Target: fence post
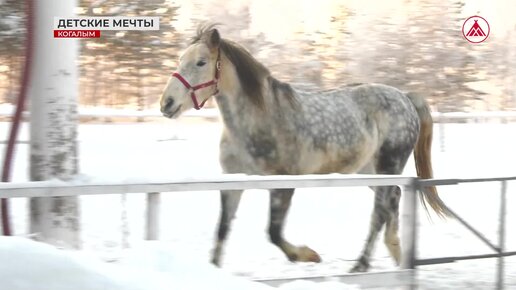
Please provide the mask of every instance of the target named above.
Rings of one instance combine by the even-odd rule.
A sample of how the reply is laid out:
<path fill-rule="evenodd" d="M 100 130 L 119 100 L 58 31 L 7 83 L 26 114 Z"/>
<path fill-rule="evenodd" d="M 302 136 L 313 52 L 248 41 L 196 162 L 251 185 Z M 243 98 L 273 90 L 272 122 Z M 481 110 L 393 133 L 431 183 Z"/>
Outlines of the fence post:
<path fill-rule="evenodd" d="M 503 256 L 505 249 L 505 241 L 506 207 L 506 201 L 507 181 L 501 181 L 501 192 L 500 205 L 499 228 L 499 254 L 498 258 L 497 281 L 497 289 L 499 290 L 504 289 L 504 256 Z"/>
<path fill-rule="evenodd" d="M 147 193 L 147 204 L 146 227 L 145 231 L 146 235 L 146 240 L 158 240 L 159 230 L 159 213 L 160 197 L 160 193 L 156 192 Z"/>
<path fill-rule="evenodd" d="M 415 269 L 416 249 L 417 223 L 417 193 L 416 178 L 414 178 L 411 185 L 406 185 L 402 194 L 403 202 L 403 208 L 401 221 L 402 221 L 402 252 L 401 269 Z"/>
<path fill-rule="evenodd" d="M 403 209 L 401 217 L 402 227 L 401 243 L 402 249 L 401 268 L 404 269 L 414 270 L 416 265 L 417 225 L 417 196 L 418 184 L 416 178 L 412 178 L 411 184 L 404 186 L 402 197 L 403 201 Z M 416 286 L 415 273 L 410 274 L 409 289 L 411 289 Z"/>
<path fill-rule="evenodd" d="M 439 113 L 441 116 L 439 119 L 439 126 L 438 124 L 439 132 L 439 136 L 440 152 L 445 152 L 445 141 L 446 143 L 445 136 L 445 126 L 444 119 L 442 116 L 442 113 Z"/>
<path fill-rule="evenodd" d="M 410 184 L 404 186 L 402 195 L 403 201 L 403 210 L 401 214 L 401 222 L 402 226 L 401 239 L 401 269 L 409 270 L 413 271 L 416 267 L 417 223 L 417 190 L 419 189 L 418 178 L 412 178 Z M 416 287 L 415 274 L 416 273 L 412 272 L 409 279 L 408 289 L 413 289 Z"/>

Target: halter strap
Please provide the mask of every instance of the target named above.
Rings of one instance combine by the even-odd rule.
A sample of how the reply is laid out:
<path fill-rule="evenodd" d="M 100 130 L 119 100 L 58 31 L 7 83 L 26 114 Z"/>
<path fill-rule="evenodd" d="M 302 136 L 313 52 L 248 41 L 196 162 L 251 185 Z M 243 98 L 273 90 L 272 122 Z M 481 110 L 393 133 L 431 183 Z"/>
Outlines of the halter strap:
<path fill-rule="evenodd" d="M 192 86 L 183 76 L 177 72 L 173 72 L 172 76 L 176 78 L 190 91 L 190 95 L 195 109 L 199 110 L 202 108 L 209 98 L 206 99 L 199 104 L 196 96 L 195 91 L 212 86 L 216 86 L 213 95 L 216 95 L 219 91 L 217 86 L 220 75 L 221 64 L 220 59 L 220 49 L 219 49 L 215 67 L 214 79 L 203 83 Z"/>

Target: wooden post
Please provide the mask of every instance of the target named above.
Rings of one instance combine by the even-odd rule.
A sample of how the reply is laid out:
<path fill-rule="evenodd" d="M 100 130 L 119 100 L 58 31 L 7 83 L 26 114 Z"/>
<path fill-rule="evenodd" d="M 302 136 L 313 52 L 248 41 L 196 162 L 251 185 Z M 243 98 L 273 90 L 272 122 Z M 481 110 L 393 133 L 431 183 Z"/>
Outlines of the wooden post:
<path fill-rule="evenodd" d="M 159 236 L 159 215 L 160 197 L 160 193 L 156 192 L 147 193 L 147 204 L 146 227 L 146 240 L 157 240 Z"/>

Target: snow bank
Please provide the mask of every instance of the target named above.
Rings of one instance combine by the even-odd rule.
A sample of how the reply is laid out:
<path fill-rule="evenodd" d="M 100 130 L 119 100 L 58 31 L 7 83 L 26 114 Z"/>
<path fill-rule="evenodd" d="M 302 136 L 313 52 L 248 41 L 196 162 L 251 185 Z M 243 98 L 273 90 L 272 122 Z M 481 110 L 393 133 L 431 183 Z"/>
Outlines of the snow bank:
<path fill-rule="evenodd" d="M 0 290 L 103 290 L 152 290 L 170 289 L 179 290 L 258 290 L 277 289 L 255 282 L 249 281 L 243 278 L 234 276 L 196 258 L 194 254 L 178 253 L 177 249 L 173 249 L 159 242 L 148 242 L 139 247 L 127 251 L 122 259 L 117 263 L 105 263 L 88 256 L 83 252 L 73 252 L 61 250 L 49 245 L 18 237 L 0 237 Z M 356 287 L 334 282 L 317 283 L 304 281 L 296 281 L 284 285 L 279 289 L 290 290 L 325 290 L 358 289 Z"/>
<path fill-rule="evenodd" d="M 117 290 L 145 290 L 172 289 L 177 290 L 214 289 L 237 289 L 264 290 L 272 288 L 240 278 L 233 277 L 213 267 L 206 265 L 180 264 L 184 261 L 175 258 L 173 254 L 166 251 L 153 248 L 137 251 L 128 256 L 132 257 L 120 265 L 106 263 L 87 257 L 84 253 L 64 251 L 45 244 L 36 242 L 22 238 L 6 237 L 0 237 L 0 290 L 98 290 L 102 289 Z"/>
<path fill-rule="evenodd" d="M 104 289 L 121 290 L 138 290 L 165 289 L 167 277 L 153 277 L 150 273 L 138 272 L 132 269 L 119 267 L 98 261 L 76 252 L 63 251 L 49 245 L 22 238 L 8 237 L 0 237 L 0 290 L 66 290 L 70 289 L 79 290 Z"/>

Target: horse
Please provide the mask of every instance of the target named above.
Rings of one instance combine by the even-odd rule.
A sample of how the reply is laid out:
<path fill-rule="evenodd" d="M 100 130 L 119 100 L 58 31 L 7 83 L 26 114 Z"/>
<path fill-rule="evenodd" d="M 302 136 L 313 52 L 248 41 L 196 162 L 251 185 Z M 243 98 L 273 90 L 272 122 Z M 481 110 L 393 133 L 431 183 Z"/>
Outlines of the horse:
<path fill-rule="evenodd" d="M 223 129 L 220 145 L 220 162 L 224 173 L 240 173 L 256 175 L 288 175 L 337 173 L 400 174 L 413 150 L 418 177 L 432 179 L 431 148 L 433 123 L 427 102 L 417 94 L 405 93 L 396 88 L 381 84 L 354 84 L 327 91 L 303 91 L 273 77 L 268 69 L 251 55 L 245 48 L 233 41 L 222 38 L 215 25 L 204 25 L 199 27 L 190 44 L 179 58 L 178 68 L 169 79 L 160 99 L 160 110 L 166 118 L 176 118 L 189 109 L 200 109 L 209 98 L 214 97 L 222 116 Z M 385 224 L 384 242 L 396 264 L 400 265 L 401 255 L 400 241 L 398 235 L 398 212 L 401 190 L 398 186 L 371 187 L 375 191 L 374 205 L 368 235 L 362 251 L 350 272 L 363 272 L 369 270 L 371 253 L 380 232 Z M 268 233 L 271 242 L 275 245 L 293 262 L 321 262 L 318 252 L 306 246 L 297 246 L 289 243 L 283 234 L 284 223 L 296 188 L 270 190 L 270 214 Z M 211 262 L 220 267 L 223 247 L 239 204 L 243 190 L 222 190 L 220 194 L 221 208 L 215 246 L 212 252 Z M 444 216 L 448 214 L 448 209 L 437 193 L 435 187 L 428 187 L 421 194 L 423 203 L 430 206 L 438 215 Z"/>

